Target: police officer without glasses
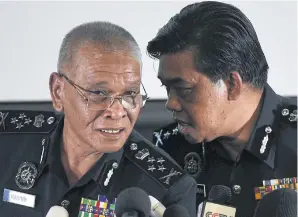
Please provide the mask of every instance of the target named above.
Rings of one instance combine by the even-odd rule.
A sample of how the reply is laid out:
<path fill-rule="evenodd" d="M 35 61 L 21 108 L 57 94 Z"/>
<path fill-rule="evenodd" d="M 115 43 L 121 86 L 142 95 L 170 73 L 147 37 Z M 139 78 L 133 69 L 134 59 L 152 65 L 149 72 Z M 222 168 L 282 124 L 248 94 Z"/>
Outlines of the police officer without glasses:
<path fill-rule="evenodd" d="M 184 8 L 176 15 L 171 18 L 165 26 L 161 28 L 154 39 L 148 43 L 147 52 L 153 57 L 159 59 L 158 77 L 167 90 L 168 96 L 166 107 L 173 112 L 174 123 L 154 131 L 154 143 L 166 151 L 190 174 L 197 179 L 198 187 L 197 205 L 204 200 L 213 185 L 225 185 L 231 187 L 233 193 L 231 204 L 237 208 L 236 217 L 251 217 L 258 201 L 267 193 L 278 188 L 287 188 L 298 189 L 297 180 L 297 101 L 282 97 L 275 93 L 267 83 L 268 65 L 254 28 L 246 16 L 237 8 L 229 4 L 211 1 L 207 1 L 189 5 Z"/>

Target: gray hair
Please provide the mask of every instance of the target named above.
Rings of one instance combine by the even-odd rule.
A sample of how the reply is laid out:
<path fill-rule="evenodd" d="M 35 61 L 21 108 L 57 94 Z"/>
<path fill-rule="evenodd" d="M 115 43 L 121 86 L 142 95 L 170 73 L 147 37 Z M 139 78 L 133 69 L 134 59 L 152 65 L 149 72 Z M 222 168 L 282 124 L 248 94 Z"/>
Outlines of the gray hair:
<path fill-rule="evenodd" d="M 82 24 L 74 28 L 68 33 L 66 35 L 63 40 L 60 48 L 58 62 L 57 66 L 59 71 L 67 64 L 71 65 L 74 55 L 79 49 L 83 44 L 90 43 L 100 45 L 106 50 L 112 52 L 119 52 L 123 51 L 127 52 L 131 52 L 131 54 L 141 62 L 141 52 L 139 46 L 133 36 L 124 28 L 112 23 L 108 22 L 99 21 L 95 21 Z"/>

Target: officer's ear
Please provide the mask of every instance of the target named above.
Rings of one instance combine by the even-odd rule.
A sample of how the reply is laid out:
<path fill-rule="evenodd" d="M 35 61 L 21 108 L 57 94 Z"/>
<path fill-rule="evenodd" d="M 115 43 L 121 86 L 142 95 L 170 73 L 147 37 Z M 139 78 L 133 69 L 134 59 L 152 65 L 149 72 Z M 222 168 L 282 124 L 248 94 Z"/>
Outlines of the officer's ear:
<path fill-rule="evenodd" d="M 243 85 L 241 76 L 240 76 L 238 72 L 234 71 L 236 72 L 231 72 L 229 78 L 225 80 L 225 83 L 227 87 L 228 93 L 228 100 L 234 101 L 238 99 L 241 93 Z"/>
<path fill-rule="evenodd" d="M 58 112 L 62 112 L 63 110 L 63 103 L 62 99 L 63 93 L 63 87 L 62 76 L 55 72 L 51 73 L 49 81 L 50 92 L 54 109 Z"/>

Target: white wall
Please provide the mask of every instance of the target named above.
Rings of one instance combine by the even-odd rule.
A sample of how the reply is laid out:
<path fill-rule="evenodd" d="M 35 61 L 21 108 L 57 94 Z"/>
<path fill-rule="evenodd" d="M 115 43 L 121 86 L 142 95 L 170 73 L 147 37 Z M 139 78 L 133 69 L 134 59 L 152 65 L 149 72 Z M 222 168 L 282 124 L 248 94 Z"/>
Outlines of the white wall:
<path fill-rule="evenodd" d="M 158 2 L 151 2 L 63 2 L 0 2 L 0 101 L 36 100 L 46 100 L 50 99 L 48 88 L 48 78 L 50 73 L 56 70 L 56 64 L 60 43 L 65 34 L 73 27 L 86 21 L 101 20 L 110 21 L 122 26 L 132 33 L 138 42 L 143 52 L 144 69 L 143 74 L 143 81 L 151 98 L 165 98 L 166 94 L 164 89 L 160 87 L 160 83 L 156 77 L 156 71 L 153 66 L 153 60 L 148 57 L 145 52 L 147 43 L 170 18 L 190 2 Z M 255 27 L 270 66 L 269 82 L 278 93 L 285 95 L 296 95 L 297 87 L 297 9 L 296 2 L 234 2 L 228 1 L 240 8 L 251 20 Z M 156 61 L 155 66 L 159 66 Z"/>

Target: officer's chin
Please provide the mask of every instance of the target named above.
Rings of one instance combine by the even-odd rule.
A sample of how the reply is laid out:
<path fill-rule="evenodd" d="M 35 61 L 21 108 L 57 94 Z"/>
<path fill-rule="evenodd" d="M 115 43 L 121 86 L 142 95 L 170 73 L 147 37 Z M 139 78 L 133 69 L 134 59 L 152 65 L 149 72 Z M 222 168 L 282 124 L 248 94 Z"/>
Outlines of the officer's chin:
<path fill-rule="evenodd" d="M 193 138 L 192 136 L 188 134 L 184 134 L 184 138 L 191 144 L 195 144 L 200 143 L 197 139 Z"/>

